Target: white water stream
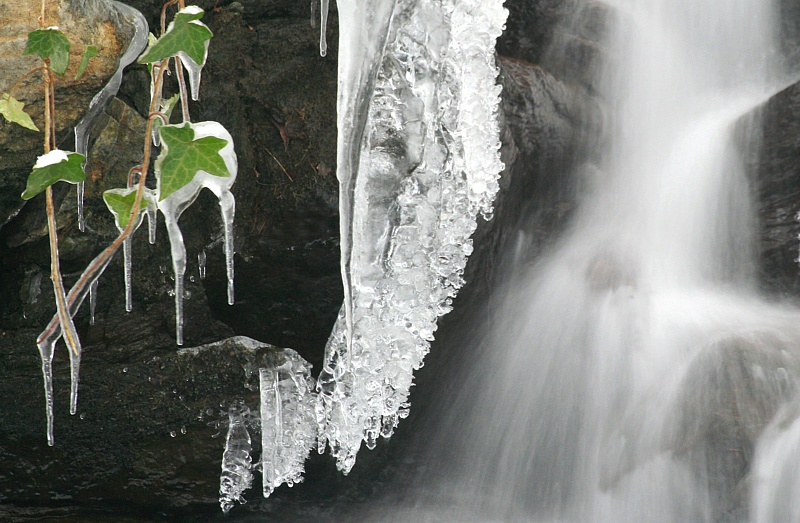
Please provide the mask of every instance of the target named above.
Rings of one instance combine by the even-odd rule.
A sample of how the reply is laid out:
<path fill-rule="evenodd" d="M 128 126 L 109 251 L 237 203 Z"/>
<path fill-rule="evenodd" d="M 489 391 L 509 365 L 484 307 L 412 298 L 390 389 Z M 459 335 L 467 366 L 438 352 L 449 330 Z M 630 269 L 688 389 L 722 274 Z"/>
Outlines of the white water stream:
<path fill-rule="evenodd" d="M 520 265 L 501 306 L 492 311 L 492 328 L 483 338 L 459 389 L 447 396 L 442 416 L 450 440 L 438 452 L 453 452 L 458 466 L 427 482 L 415 509 L 399 520 L 613 522 L 800 521 L 800 424 L 796 396 L 800 374 L 800 310 L 770 303 L 755 290 L 755 217 L 751 181 L 742 161 L 742 118 L 780 88 L 774 28 L 776 17 L 770 0 L 609 0 L 618 23 L 605 47 L 611 58 L 601 81 L 612 127 L 610 145 L 602 153 L 600 175 L 563 239 L 531 268 Z"/>

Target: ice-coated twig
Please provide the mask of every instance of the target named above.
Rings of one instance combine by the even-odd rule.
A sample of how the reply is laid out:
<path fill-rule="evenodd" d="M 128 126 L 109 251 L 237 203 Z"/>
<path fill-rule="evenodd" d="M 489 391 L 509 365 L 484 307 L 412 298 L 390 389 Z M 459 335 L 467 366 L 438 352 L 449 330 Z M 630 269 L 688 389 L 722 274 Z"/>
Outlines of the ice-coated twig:
<path fill-rule="evenodd" d="M 120 58 L 117 69 L 103 89 L 94 96 L 85 115 L 75 127 L 74 131 L 75 141 L 75 151 L 86 156 L 88 147 L 88 133 L 92 124 L 110 101 L 117 93 L 121 84 L 124 68 L 133 62 L 146 47 L 149 30 L 147 22 L 141 12 L 121 2 L 113 1 L 112 5 L 124 19 L 130 22 L 134 28 L 134 34 L 125 51 Z M 80 232 L 85 230 L 84 206 L 83 208 L 85 183 L 81 181 L 78 185 L 78 223 Z"/>

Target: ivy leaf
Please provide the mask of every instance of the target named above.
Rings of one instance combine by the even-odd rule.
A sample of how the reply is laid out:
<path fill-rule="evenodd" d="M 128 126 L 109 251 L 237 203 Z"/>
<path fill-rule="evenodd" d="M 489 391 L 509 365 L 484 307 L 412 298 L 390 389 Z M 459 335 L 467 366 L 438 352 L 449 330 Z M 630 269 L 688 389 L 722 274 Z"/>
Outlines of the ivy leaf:
<path fill-rule="evenodd" d="M 136 197 L 137 187 L 123 189 L 114 189 L 108 190 L 103 193 L 103 198 L 109 210 L 114 214 L 117 227 L 121 230 L 125 228 L 128 224 Z M 145 189 L 143 194 L 139 214 L 143 213 L 149 205 L 154 203 L 154 197 L 151 189 Z"/>
<path fill-rule="evenodd" d="M 200 7 L 190 5 L 178 11 L 174 19 L 169 25 L 166 32 L 139 57 L 138 63 L 151 63 L 184 53 L 199 66 L 205 64 L 209 42 L 213 34 L 209 28 L 198 20 L 203 16 L 204 12 Z"/>
<path fill-rule="evenodd" d="M 93 57 L 97 56 L 98 52 L 98 47 L 93 45 L 86 46 L 86 48 L 82 56 L 81 62 L 78 68 L 76 76 L 76 80 L 80 78 L 84 72 L 90 61 Z"/>
<path fill-rule="evenodd" d="M 34 123 L 29 115 L 24 110 L 24 103 L 19 101 L 12 97 L 8 93 L 4 93 L 0 99 L 0 112 L 7 121 L 19 124 L 21 126 L 34 131 L 40 131 Z"/>
<path fill-rule="evenodd" d="M 70 54 L 70 42 L 64 34 L 56 28 L 48 28 L 46 29 L 38 29 L 28 34 L 28 39 L 23 54 L 26 55 L 34 54 L 40 56 L 45 61 L 49 59 L 49 65 L 52 70 L 61 77 L 65 74 L 69 64 Z"/>
<path fill-rule="evenodd" d="M 222 177 L 227 177 L 231 175 L 219 151 L 227 145 L 228 141 L 218 137 L 208 136 L 194 140 L 195 132 L 189 122 L 179 125 L 161 126 L 160 131 L 162 151 L 155 163 L 155 171 L 159 177 L 158 181 L 159 201 L 162 201 L 192 181 L 198 171 L 203 171 L 212 175 Z"/>
<path fill-rule="evenodd" d="M 85 179 L 85 174 L 82 165 L 85 160 L 85 156 L 79 153 L 63 151 L 57 149 L 43 155 L 39 156 L 28 179 L 26 188 L 22 195 L 22 199 L 27 200 L 40 193 L 50 186 L 61 180 L 73 183 L 79 183 Z"/>

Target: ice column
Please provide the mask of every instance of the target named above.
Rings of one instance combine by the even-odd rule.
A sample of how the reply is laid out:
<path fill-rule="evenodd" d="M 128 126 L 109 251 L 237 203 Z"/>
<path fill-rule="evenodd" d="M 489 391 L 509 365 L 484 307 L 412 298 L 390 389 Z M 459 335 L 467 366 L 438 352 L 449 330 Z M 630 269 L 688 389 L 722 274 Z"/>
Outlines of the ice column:
<path fill-rule="evenodd" d="M 245 420 L 240 411 L 232 408 L 229 412 L 229 422 L 226 443 L 222 461 L 222 471 L 220 481 L 220 496 L 219 501 L 223 512 L 227 514 L 236 502 L 245 503 L 242 493 L 251 487 L 253 477 L 252 473 L 251 438 Z"/>
<path fill-rule="evenodd" d="M 295 352 L 286 350 L 286 360 L 281 365 L 270 368 L 263 368 L 259 370 L 261 403 L 263 495 L 267 498 L 281 483 L 287 483 L 290 487 L 303 480 L 304 463 L 317 439 L 317 428 L 315 414 L 314 380 L 310 375 L 310 365 Z"/>
<path fill-rule="evenodd" d="M 408 396 L 414 371 L 423 365 L 439 316 L 450 311 L 451 301 L 463 283 L 462 273 L 472 248 L 470 237 L 476 227 L 477 214 L 490 215 L 500 170 L 498 112 L 500 86 L 496 85 L 494 46 L 507 14 L 500 0 L 403 0 L 375 2 L 338 1 L 341 31 L 339 66 L 339 134 L 337 175 L 340 181 L 342 268 L 346 300 L 326 347 L 324 367 L 319 379 L 317 414 L 320 427 L 320 453 L 328 442 L 341 470 L 349 473 L 362 440 L 372 449 L 379 435 L 389 438 L 401 417 L 408 413 Z"/>

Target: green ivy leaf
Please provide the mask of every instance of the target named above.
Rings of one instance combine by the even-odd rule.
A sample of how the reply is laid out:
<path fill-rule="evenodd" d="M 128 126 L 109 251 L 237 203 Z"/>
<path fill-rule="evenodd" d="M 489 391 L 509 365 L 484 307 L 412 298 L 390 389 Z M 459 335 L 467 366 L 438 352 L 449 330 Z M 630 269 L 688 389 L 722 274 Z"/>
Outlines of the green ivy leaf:
<path fill-rule="evenodd" d="M 204 171 L 212 175 L 228 178 L 231 174 L 219 152 L 229 142 L 221 138 L 210 136 L 194 140 L 194 130 L 189 122 L 179 125 L 162 126 L 159 131 L 162 145 L 162 151 L 155 163 L 155 171 L 159 178 L 159 202 L 163 200 L 192 181 L 198 171 Z"/>
<path fill-rule="evenodd" d="M 119 229 L 124 229 L 128 224 L 136 197 L 137 188 L 133 187 L 126 189 L 114 189 L 108 190 L 103 193 L 103 198 L 109 210 L 114 214 L 116 224 Z M 153 197 L 150 189 L 145 189 L 140 206 L 140 214 L 144 212 L 149 204 L 153 203 Z"/>
<path fill-rule="evenodd" d="M 202 66 L 206 60 L 209 41 L 213 34 L 209 28 L 198 20 L 203 17 L 204 12 L 200 7 L 190 5 L 180 10 L 168 27 L 166 32 L 139 57 L 138 63 L 152 63 L 184 53 L 197 64 Z"/>
<path fill-rule="evenodd" d="M 7 121 L 16 123 L 30 130 L 39 131 L 38 127 L 34 123 L 29 115 L 24 110 L 24 103 L 18 101 L 7 93 L 4 93 L 0 99 L 0 112 Z"/>
<path fill-rule="evenodd" d="M 69 64 L 70 54 L 70 43 L 66 36 L 62 32 L 55 28 L 49 28 L 45 29 L 39 29 L 29 33 L 27 43 L 23 55 L 35 54 L 39 56 L 44 60 L 50 59 L 49 67 L 57 74 L 62 77 L 65 74 Z"/>
<path fill-rule="evenodd" d="M 85 179 L 85 174 L 82 165 L 85 160 L 85 156 L 79 153 L 64 151 L 56 149 L 39 157 L 28 178 L 26 188 L 22 195 L 22 199 L 27 200 L 40 193 L 50 186 L 61 180 L 73 183 L 79 183 Z"/>
<path fill-rule="evenodd" d="M 76 80 L 80 78 L 84 72 L 90 61 L 93 57 L 97 56 L 98 52 L 98 47 L 93 45 L 86 46 L 86 48 L 82 56 L 81 62 L 78 68 L 76 76 Z"/>

